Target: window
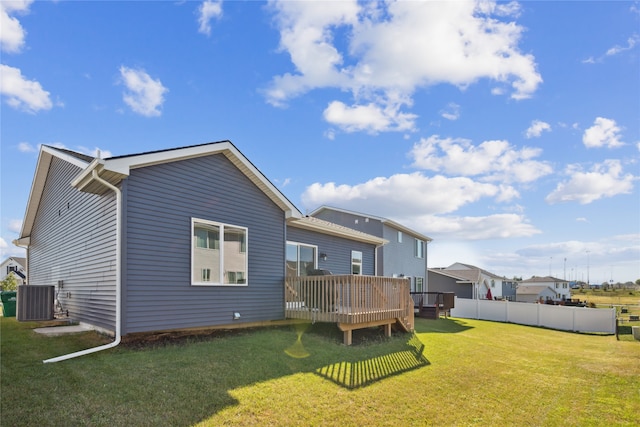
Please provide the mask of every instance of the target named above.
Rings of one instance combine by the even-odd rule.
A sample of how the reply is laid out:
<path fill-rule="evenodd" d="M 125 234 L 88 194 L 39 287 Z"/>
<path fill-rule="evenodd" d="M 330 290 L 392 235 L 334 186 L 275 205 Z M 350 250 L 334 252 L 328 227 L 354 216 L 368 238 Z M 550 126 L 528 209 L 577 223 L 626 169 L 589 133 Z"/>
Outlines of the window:
<path fill-rule="evenodd" d="M 308 276 L 313 270 L 317 268 L 317 247 L 315 246 L 292 242 L 287 242 L 286 249 L 286 276 Z"/>
<path fill-rule="evenodd" d="M 414 253 L 415 257 L 420 258 L 424 258 L 424 242 L 418 239 L 415 239 L 415 249 Z"/>
<path fill-rule="evenodd" d="M 403 233 L 400 231 L 398 231 L 397 234 L 397 239 L 398 243 L 402 243 L 403 239 Z"/>
<path fill-rule="evenodd" d="M 423 286 L 424 278 L 422 277 L 416 277 L 415 280 L 415 292 L 423 292 Z"/>
<path fill-rule="evenodd" d="M 355 275 L 362 275 L 362 267 L 363 259 L 362 252 L 358 251 L 352 251 L 351 254 L 352 274 Z"/>
<path fill-rule="evenodd" d="M 247 245 L 247 238 L 248 232 L 246 228 L 204 220 L 192 219 L 192 285 L 245 285 L 246 281 L 248 268 Z"/>

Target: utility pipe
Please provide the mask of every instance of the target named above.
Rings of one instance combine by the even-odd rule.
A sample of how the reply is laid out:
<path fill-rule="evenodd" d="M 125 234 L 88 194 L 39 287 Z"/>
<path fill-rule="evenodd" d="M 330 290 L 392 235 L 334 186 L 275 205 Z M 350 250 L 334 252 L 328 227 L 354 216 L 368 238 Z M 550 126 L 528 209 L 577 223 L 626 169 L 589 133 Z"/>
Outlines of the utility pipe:
<path fill-rule="evenodd" d="M 94 168 L 92 174 L 93 179 L 99 182 L 116 193 L 116 198 L 116 287 L 116 308 L 115 319 L 116 323 L 115 338 L 113 342 L 100 346 L 44 360 L 43 363 L 54 363 L 116 347 L 121 341 L 121 238 L 122 194 L 120 189 L 100 177 Z"/>

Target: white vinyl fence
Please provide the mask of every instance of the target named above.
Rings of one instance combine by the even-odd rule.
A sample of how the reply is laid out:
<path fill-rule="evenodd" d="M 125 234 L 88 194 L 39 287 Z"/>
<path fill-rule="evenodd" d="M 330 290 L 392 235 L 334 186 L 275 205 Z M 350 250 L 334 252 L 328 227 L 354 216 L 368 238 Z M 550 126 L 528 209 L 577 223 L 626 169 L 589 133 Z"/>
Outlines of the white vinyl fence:
<path fill-rule="evenodd" d="M 519 324 L 545 327 L 553 329 L 586 332 L 593 332 L 614 334 L 616 330 L 616 314 L 615 309 L 600 309 L 581 307 L 572 307 L 556 305 L 502 301 L 465 299 L 455 297 L 455 308 L 451 309 L 451 316 L 455 317 L 515 323 Z"/>

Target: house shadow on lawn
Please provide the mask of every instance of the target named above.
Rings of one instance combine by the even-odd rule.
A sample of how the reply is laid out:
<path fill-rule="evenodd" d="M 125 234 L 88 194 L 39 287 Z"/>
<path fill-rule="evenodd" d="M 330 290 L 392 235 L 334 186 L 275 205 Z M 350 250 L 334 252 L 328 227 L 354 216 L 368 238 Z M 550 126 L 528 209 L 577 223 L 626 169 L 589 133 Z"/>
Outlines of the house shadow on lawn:
<path fill-rule="evenodd" d="M 431 319 L 415 318 L 415 333 L 459 333 L 473 328 L 464 319 L 458 318 L 447 318 Z"/>
<path fill-rule="evenodd" d="M 356 390 L 398 375 L 431 365 L 424 354 L 424 345 L 416 334 L 396 332 L 389 339 L 380 328 L 363 329 L 354 333 L 352 346 L 342 345 L 342 332 L 333 324 L 310 324 L 299 334 L 295 326 L 222 331 L 200 336 L 173 336 L 163 333 L 150 340 L 124 343 L 114 349 L 53 364 L 42 364 L 43 358 L 108 342 L 107 338 L 90 331 L 73 336 L 45 337 L 32 333 L 32 326 L 12 322 L 3 325 L 2 343 L 3 369 L 3 384 L 12 384 L 13 393 L 3 393 L 2 405 L 16 409 L 12 414 L 3 414 L 3 425 L 54 425 L 100 424 L 105 425 L 157 425 L 186 426 L 207 420 L 224 410 L 242 404 L 234 392 L 256 384 L 265 384 L 265 393 L 275 393 L 269 389 L 271 380 L 298 374 L 311 374 L 348 390 Z M 26 402 L 38 402 L 39 410 L 35 412 L 19 407 Z"/>

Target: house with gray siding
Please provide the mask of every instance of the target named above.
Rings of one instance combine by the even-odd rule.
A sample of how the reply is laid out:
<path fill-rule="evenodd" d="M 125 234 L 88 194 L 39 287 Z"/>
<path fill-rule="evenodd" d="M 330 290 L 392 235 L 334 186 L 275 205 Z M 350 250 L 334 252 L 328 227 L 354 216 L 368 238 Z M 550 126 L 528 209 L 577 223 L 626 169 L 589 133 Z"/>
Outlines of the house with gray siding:
<path fill-rule="evenodd" d="M 428 286 L 427 263 L 428 244 L 432 239 L 418 232 L 389 219 L 328 206 L 323 206 L 310 213 L 310 216 L 318 218 L 372 235 L 383 239 L 388 243 L 378 246 L 376 253 L 377 259 L 377 267 L 375 274 L 379 276 L 396 277 L 404 277 L 410 279 L 411 291 L 416 292 L 425 292 L 429 290 Z"/>
<path fill-rule="evenodd" d="M 234 325 L 258 325 L 285 318 L 284 280 L 288 268 L 295 268 L 298 275 L 314 274 L 314 270 L 326 269 L 336 274 L 352 274 L 357 267 L 360 274 L 376 274 L 376 248 L 385 243 L 384 239 L 314 218 L 307 218 L 229 141 L 212 143 L 108 158 L 95 158 L 68 150 L 47 146 L 41 148 L 20 236 L 14 243 L 27 249 L 28 285 L 55 285 L 58 299 L 71 318 L 117 336 L 154 331 Z"/>
<path fill-rule="evenodd" d="M 458 298 L 479 299 L 498 299 L 515 300 L 516 290 L 516 282 L 505 278 L 478 267 L 468 264 L 458 262 L 444 268 L 435 268 L 429 269 L 430 292 L 454 292 Z"/>

